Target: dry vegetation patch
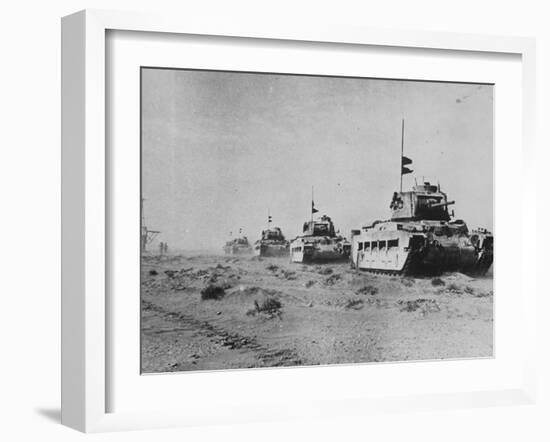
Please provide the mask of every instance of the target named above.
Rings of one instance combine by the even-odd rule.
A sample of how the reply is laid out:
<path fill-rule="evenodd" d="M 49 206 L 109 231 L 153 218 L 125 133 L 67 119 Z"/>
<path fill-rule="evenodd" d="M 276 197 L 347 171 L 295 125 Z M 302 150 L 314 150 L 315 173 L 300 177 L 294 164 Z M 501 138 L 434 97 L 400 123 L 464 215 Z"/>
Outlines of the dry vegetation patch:
<path fill-rule="evenodd" d="M 365 285 L 356 291 L 357 294 L 367 295 L 375 295 L 379 292 L 378 288 L 372 285 Z"/>
<path fill-rule="evenodd" d="M 493 291 L 491 290 L 487 292 L 483 292 L 475 293 L 474 295 L 475 297 L 480 298 L 492 297 L 493 295 Z"/>
<path fill-rule="evenodd" d="M 418 298 L 414 300 L 400 300 L 397 302 L 400 311 L 407 312 L 415 312 L 419 310 L 423 313 L 434 312 L 439 312 L 440 308 L 438 304 L 435 300 L 431 299 Z"/>
<path fill-rule="evenodd" d="M 342 276 L 339 274 L 333 274 L 327 278 L 324 282 L 325 285 L 327 286 L 331 286 L 342 280 Z"/>
<path fill-rule="evenodd" d="M 362 309 L 364 305 L 364 301 L 361 299 L 349 299 L 344 306 L 347 309 L 351 309 L 358 310 Z"/>
<path fill-rule="evenodd" d="M 472 287 L 468 286 L 467 285 L 464 289 L 464 292 L 468 294 L 472 295 L 476 292 L 475 291 Z"/>
<path fill-rule="evenodd" d="M 280 318 L 281 314 L 282 303 L 276 298 L 272 296 L 268 296 L 258 303 L 258 300 L 254 300 L 254 308 L 247 311 L 246 315 L 253 316 L 261 314 L 269 318 L 278 317 Z"/>
<path fill-rule="evenodd" d="M 201 299 L 204 300 L 218 300 L 224 297 L 225 295 L 225 289 L 222 287 L 217 285 L 209 284 L 202 290 L 201 291 Z"/>

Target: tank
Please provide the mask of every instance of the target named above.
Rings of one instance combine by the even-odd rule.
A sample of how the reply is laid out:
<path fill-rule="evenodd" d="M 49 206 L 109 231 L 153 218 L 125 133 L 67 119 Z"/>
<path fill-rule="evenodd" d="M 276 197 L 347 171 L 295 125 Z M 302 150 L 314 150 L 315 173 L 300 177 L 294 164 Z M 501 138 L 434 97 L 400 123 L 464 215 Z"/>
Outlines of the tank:
<path fill-rule="evenodd" d="M 395 192 L 390 203 L 391 217 L 388 221 L 378 221 L 351 232 L 351 255 L 350 260 L 354 268 L 368 271 L 404 275 L 425 275 L 456 271 L 476 276 L 485 274 L 493 262 L 493 235 L 486 229 L 469 230 L 465 222 L 460 219 L 454 219 L 454 212 L 449 212 L 449 207 L 455 201 L 449 201 L 446 193 L 442 192 L 439 185 L 433 185 L 429 181 L 413 187 L 411 191 Z"/>
<path fill-rule="evenodd" d="M 241 237 L 235 238 L 231 240 L 227 241 L 223 248 L 224 252 L 228 255 L 232 255 L 251 254 L 252 252 L 252 248 L 246 235 Z"/>
<path fill-rule="evenodd" d="M 286 257 L 289 253 L 289 242 L 285 238 L 280 227 L 270 227 L 261 232 L 261 239 L 260 239 L 254 243 L 254 254 L 263 257 Z"/>
<path fill-rule="evenodd" d="M 307 263 L 314 262 L 322 262 L 344 260 L 349 259 L 351 243 L 343 237 L 335 232 L 334 224 L 329 216 L 323 215 L 320 219 L 307 221 L 303 225 L 303 235 L 296 237 L 290 244 L 290 256 L 291 262 Z"/>

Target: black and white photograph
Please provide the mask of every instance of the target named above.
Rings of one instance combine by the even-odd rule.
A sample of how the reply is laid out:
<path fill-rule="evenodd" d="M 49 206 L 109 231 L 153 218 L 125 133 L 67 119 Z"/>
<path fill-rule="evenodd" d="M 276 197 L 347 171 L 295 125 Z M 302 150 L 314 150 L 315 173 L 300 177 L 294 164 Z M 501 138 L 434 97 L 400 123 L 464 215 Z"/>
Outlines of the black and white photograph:
<path fill-rule="evenodd" d="M 493 358 L 493 199 L 493 84 L 413 80 L 141 67 L 141 372 L 151 373 L 480 358 Z"/>
<path fill-rule="evenodd" d="M 550 118 L 550 30 L 544 2 L 465 1 L 451 6 L 430 0 L 385 2 L 284 0 L 269 5 L 249 0 L 191 2 L 24 0 L 5 3 L 0 16 L 5 67 L 1 71 L 3 121 L 2 168 L 4 252 L 2 256 L 2 414 L 0 440 L 76 442 L 94 438 L 103 442 L 196 441 L 214 442 L 351 441 L 463 442 L 480 440 L 546 442 L 550 439 L 550 360 L 547 281 L 550 152 L 545 124 Z"/>

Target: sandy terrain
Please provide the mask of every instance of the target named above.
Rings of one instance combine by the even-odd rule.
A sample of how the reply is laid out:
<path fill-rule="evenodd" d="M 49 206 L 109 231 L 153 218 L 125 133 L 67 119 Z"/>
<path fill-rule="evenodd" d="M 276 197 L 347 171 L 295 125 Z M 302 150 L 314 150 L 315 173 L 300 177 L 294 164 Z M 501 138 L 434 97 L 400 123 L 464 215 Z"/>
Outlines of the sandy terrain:
<path fill-rule="evenodd" d="M 142 262 L 142 372 L 156 372 L 364 362 L 486 357 L 493 355 L 493 304 L 492 277 L 473 279 L 461 274 L 447 274 L 437 278 L 403 278 L 368 274 L 351 270 L 347 264 L 306 265 L 292 264 L 283 258 L 230 257 L 209 255 L 163 257 L 145 256 Z"/>

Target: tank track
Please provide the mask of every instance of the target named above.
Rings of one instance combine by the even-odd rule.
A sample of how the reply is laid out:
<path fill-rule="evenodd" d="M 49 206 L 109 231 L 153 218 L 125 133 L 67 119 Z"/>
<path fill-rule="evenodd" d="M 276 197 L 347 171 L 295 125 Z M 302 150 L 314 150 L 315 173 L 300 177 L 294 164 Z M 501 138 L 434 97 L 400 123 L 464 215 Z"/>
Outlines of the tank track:
<path fill-rule="evenodd" d="M 423 273 L 421 272 L 417 272 L 415 268 L 416 259 L 421 252 L 417 251 L 415 252 L 411 252 L 407 257 L 405 264 L 401 270 L 372 269 L 358 268 L 356 264 L 351 261 L 350 262 L 352 268 L 358 271 L 372 274 L 394 276 L 411 276 Z M 483 250 L 473 269 L 469 271 L 465 271 L 464 273 L 474 276 L 481 276 L 485 275 L 492 264 L 493 260 L 493 254 L 489 251 Z"/>
<path fill-rule="evenodd" d="M 407 258 L 403 267 L 401 270 L 373 269 L 364 268 L 360 268 L 354 263 L 350 260 L 351 268 L 358 271 L 372 274 L 394 276 L 408 276 L 412 274 L 414 269 L 414 261 L 415 261 L 413 257 L 417 256 L 419 252 L 412 251 L 408 254 Z"/>
<path fill-rule="evenodd" d="M 493 255 L 492 251 L 482 250 L 479 258 L 476 263 L 475 267 L 471 273 L 477 276 L 482 276 L 486 274 L 492 264 L 493 260 Z"/>

